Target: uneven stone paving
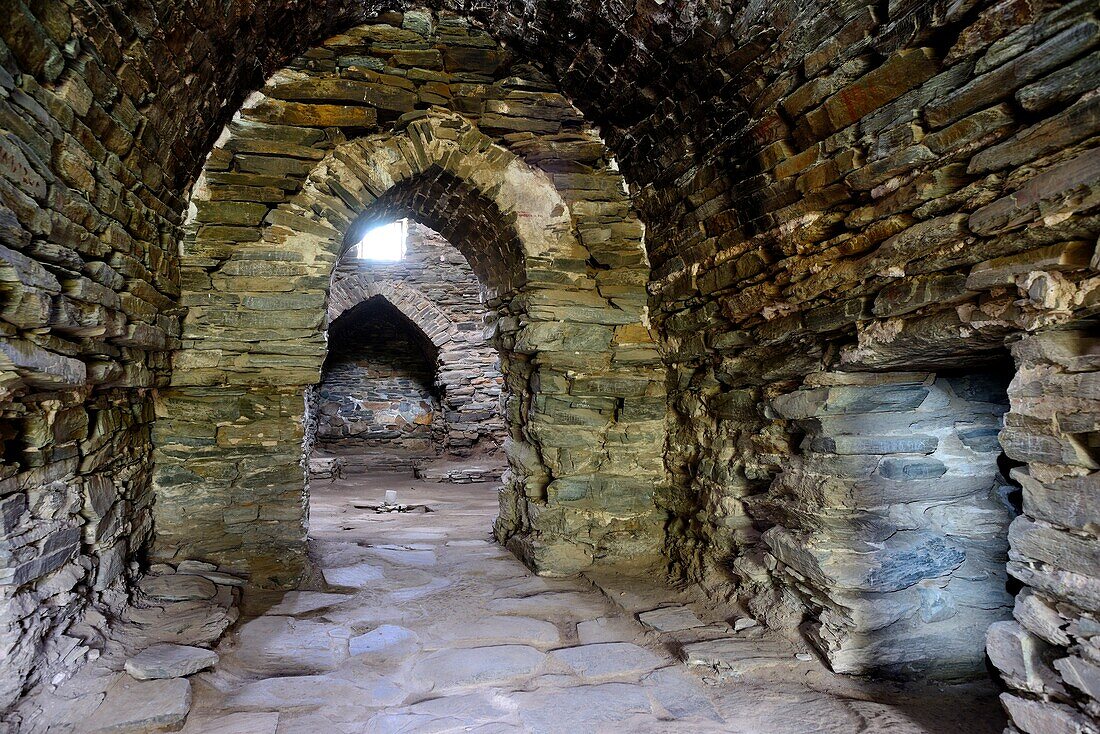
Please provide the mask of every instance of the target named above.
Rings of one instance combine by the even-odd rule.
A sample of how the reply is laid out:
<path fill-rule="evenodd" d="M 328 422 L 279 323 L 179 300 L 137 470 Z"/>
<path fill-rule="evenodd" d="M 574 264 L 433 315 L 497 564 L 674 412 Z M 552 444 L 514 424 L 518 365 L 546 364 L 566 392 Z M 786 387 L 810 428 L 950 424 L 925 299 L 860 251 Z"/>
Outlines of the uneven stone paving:
<path fill-rule="evenodd" d="M 490 541 L 488 531 L 497 506 L 493 485 L 440 485 L 394 476 L 348 478 L 313 489 L 311 520 L 314 578 L 300 590 L 281 595 L 245 594 L 244 621 L 219 647 L 215 669 L 192 676 L 192 703 L 185 734 L 381 734 L 401 732 L 727 732 L 783 734 L 787 732 L 996 732 L 1004 725 L 988 687 L 906 693 L 835 676 L 795 656 L 796 648 L 786 641 L 763 636 L 762 627 L 738 632 L 750 638 L 731 638 L 732 628 L 717 642 L 705 642 L 716 627 L 681 605 L 659 606 L 680 599 L 675 592 L 653 584 L 596 577 L 603 591 L 587 578 L 550 579 L 533 576 L 516 558 Z M 745 659 L 769 663 L 739 669 L 695 655 L 699 667 L 686 667 L 667 647 L 722 644 L 722 638 L 754 651 Z M 374 510 L 386 489 L 397 489 L 399 502 L 433 510 L 378 514 Z M 633 617 L 641 607 L 647 627 Z M 827 692 L 828 682 L 845 690 Z"/>

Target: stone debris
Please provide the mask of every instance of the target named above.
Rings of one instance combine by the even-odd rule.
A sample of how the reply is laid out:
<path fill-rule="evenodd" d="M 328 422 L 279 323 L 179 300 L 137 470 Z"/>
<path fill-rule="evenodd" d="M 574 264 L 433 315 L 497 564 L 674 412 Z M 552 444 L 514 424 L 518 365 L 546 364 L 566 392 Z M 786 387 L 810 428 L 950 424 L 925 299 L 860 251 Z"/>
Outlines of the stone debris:
<path fill-rule="evenodd" d="M 733 624 L 733 630 L 736 632 L 740 632 L 755 627 L 759 624 L 756 619 L 749 617 L 738 617 Z"/>
<path fill-rule="evenodd" d="M 690 666 L 711 668 L 724 675 L 741 676 L 762 672 L 772 669 L 790 669 L 797 654 L 791 643 L 773 636 L 759 638 L 741 638 L 727 637 L 690 643 L 683 646 L 682 654 L 685 663 Z"/>
<path fill-rule="evenodd" d="M 126 661 L 125 669 L 134 679 L 145 680 L 185 677 L 204 669 L 214 666 L 218 660 L 218 655 L 211 650 L 197 647 L 162 643 L 153 645 Z"/>
<path fill-rule="evenodd" d="M 648 626 L 660 632 L 688 630 L 704 626 L 704 622 L 698 618 L 690 608 L 683 606 L 674 606 L 655 609 L 638 615 L 639 621 Z"/>

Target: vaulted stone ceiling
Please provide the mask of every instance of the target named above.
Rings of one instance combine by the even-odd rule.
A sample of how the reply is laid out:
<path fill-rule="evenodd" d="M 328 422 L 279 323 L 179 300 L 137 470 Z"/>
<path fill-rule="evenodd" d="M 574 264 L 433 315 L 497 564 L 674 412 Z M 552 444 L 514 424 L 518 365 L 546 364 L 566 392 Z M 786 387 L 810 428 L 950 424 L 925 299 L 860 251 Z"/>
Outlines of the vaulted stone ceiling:
<path fill-rule="evenodd" d="M 915 618 L 948 628 L 990 599 L 959 590 L 970 567 L 957 560 L 975 532 L 953 513 L 1001 523 L 988 495 L 913 497 L 914 485 L 940 491 L 990 470 L 1003 447 L 1024 494 L 1023 515 L 1012 522 L 1007 570 L 1030 588 L 1016 600 L 1016 620 L 995 625 L 988 651 L 1016 692 L 1005 704 L 1020 723 L 1055 719 L 1075 725 L 1097 711 L 1081 677 L 1095 614 L 1097 458 L 1095 315 L 1100 307 L 1097 52 L 1100 30 L 1094 3 L 960 0 L 869 2 L 444 3 L 444 11 L 489 33 L 500 84 L 513 76 L 558 90 L 584 119 L 601 166 L 618 165 L 631 195 L 616 194 L 638 218 L 612 233 L 638 243 L 644 226 L 650 278 L 631 279 L 634 330 L 620 352 L 662 350 L 668 409 L 633 417 L 667 426 L 667 482 L 647 479 L 640 514 L 665 518 L 664 550 L 671 572 L 720 599 L 735 595 L 776 627 L 812 618 L 819 645 L 848 671 L 877 660 L 857 643 L 904 629 Z M 0 29 L 1 251 L 5 433 L 4 516 L 14 559 L 2 578 L 15 589 L 3 642 L 13 662 L 0 680 L 0 702 L 11 702 L 38 676 L 80 662 L 60 633 L 84 597 L 117 605 L 132 573 L 128 562 L 152 539 L 152 429 L 169 425 L 160 389 L 209 379 L 233 390 L 196 401 L 193 425 L 158 445 L 160 470 L 185 483 L 233 482 L 222 461 L 172 465 L 165 453 L 192 454 L 228 394 L 243 415 L 297 416 L 312 361 L 276 400 L 265 401 L 225 378 L 253 359 L 245 348 L 220 363 L 193 338 L 211 288 L 201 282 L 221 261 L 190 251 L 182 226 L 201 169 L 230 163 L 210 154 L 229 120 L 272 75 L 327 39 L 360 23 L 415 24 L 396 7 L 332 2 L 91 5 L 13 3 Z M 978 377 L 1009 365 L 1015 373 L 1003 396 L 965 386 Z M 296 484 L 297 429 L 282 426 L 284 479 Z M 861 577 L 835 558 L 865 558 L 867 543 L 878 544 L 878 567 Z M 329 230 L 324 192 L 296 222 Z M 1072 691 L 1056 686 L 1034 660 L 1057 657 Z M 514 138 L 500 141 L 532 167 L 553 168 Z M 312 153 L 348 144 L 334 124 Z M 319 286 L 309 330 L 319 342 L 324 295 Z M 614 252 L 586 266 L 607 285 Z M 399 191 L 390 203 L 404 207 L 437 189 Z M 998 446 L 982 434 L 1009 403 Z M 903 668 L 928 651 L 904 644 L 894 666 Z M 645 276 L 641 247 L 633 247 L 624 271 Z M 225 513 L 239 528 L 256 517 L 235 507 Z M 861 617 L 851 610 L 888 608 L 896 615 Z M 272 514 L 278 534 L 290 527 Z"/>

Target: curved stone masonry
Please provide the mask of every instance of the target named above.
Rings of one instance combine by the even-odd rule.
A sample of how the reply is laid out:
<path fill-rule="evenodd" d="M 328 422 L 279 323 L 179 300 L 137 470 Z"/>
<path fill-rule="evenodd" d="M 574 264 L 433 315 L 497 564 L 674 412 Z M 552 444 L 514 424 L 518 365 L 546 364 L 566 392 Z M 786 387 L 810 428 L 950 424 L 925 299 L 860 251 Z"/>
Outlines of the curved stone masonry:
<path fill-rule="evenodd" d="M 350 272 L 334 278 L 329 295 L 328 317 L 330 325 L 350 308 L 374 297 L 382 297 L 408 318 L 437 347 L 436 382 L 444 409 L 443 424 L 445 450 L 450 455 L 465 456 L 475 452 L 494 452 L 502 446 L 506 428 L 499 416 L 502 378 L 497 367 L 498 356 L 495 348 L 484 336 L 483 313 L 465 314 L 453 308 L 457 322 L 423 292 L 403 280 L 376 280 L 382 273 L 362 272 L 363 264 L 347 268 Z M 385 265 L 386 277 L 399 275 L 432 282 L 439 265 L 426 258 L 416 260 L 406 275 L 404 266 L 398 274 L 393 266 Z M 477 281 L 468 267 L 462 268 L 476 287 Z M 448 290 L 447 283 L 440 283 L 433 291 Z M 464 266 L 464 259 L 454 251 Z M 447 250 L 455 250 L 448 243 Z"/>
<path fill-rule="evenodd" d="M 553 126 L 557 159 L 544 159 L 535 145 L 521 155 L 557 176 L 590 175 L 593 161 L 614 152 L 644 220 L 655 279 L 650 307 L 670 370 L 669 461 L 675 481 L 660 499 L 674 572 L 723 599 L 736 589 L 764 620 L 806 613 L 788 598 L 758 535 L 777 518 L 749 514 L 741 498 L 766 491 L 800 439 L 795 426 L 763 416 L 763 404 L 798 388 L 806 374 L 844 370 L 942 370 L 983 364 L 1015 338 L 1019 387 L 1002 441 L 1008 453 L 1025 462 L 1025 516 L 1010 533 L 1011 573 L 1029 586 L 1017 599 L 1015 617 L 1027 634 L 1012 655 L 995 658 L 1013 686 L 1012 715 L 1021 731 L 1095 717 L 1097 695 L 1084 672 L 1095 654 L 1096 529 L 1087 512 L 1096 493 L 1095 442 L 1096 184 L 1096 10 L 1089 0 L 716 3 L 475 3 L 468 18 L 409 9 L 376 16 L 372 3 L 329 0 L 288 7 L 282 1 L 94 4 L 15 1 L 0 26 L 0 213 L 3 355 L 5 572 L 0 643 L 6 658 L 0 701 L 81 663 L 94 639 L 67 635 L 70 618 L 120 599 L 148 545 L 152 445 L 147 439 L 179 331 L 178 227 L 191 185 L 223 126 L 262 79 L 331 34 L 369 20 L 385 38 L 361 58 L 377 73 L 411 82 L 379 118 L 451 99 L 465 113 L 512 127 L 489 131 L 517 151 L 544 135 L 524 127 Z M 285 115 L 324 114 L 322 126 L 289 141 L 244 138 L 261 166 L 273 144 L 323 149 L 373 123 L 360 98 L 282 104 Z M 302 183 L 296 169 L 270 174 L 221 170 L 220 200 L 281 202 Z M 573 177 L 601 193 L 608 224 L 630 209 L 615 187 Z M 200 470 L 213 484 L 235 482 L 240 467 L 210 463 Z M 523 93 L 559 91 L 578 105 L 532 105 Z M 1042 391 L 1078 389 L 1050 411 Z M 576 109 L 602 132 L 606 147 L 577 122 Z M 337 54 L 314 50 L 311 64 L 333 66 Z M 214 169 L 236 154 L 223 146 L 209 160 Z M 252 409 L 247 389 L 231 391 L 246 414 Z M 300 396 L 288 394 L 282 410 L 300 413 Z M 234 518 L 245 524 L 258 518 L 248 506 Z M 1038 686 L 1055 675 L 1066 684 L 1058 690 Z"/>
<path fill-rule="evenodd" d="M 272 77 L 263 95 L 250 100 L 211 159 L 196 192 L 193 224 L 182 248 L 185 289 L 184 349 L 175 355 L 173 389 L 164 393 L 164 417 L 158 423 L 158 557 L 204 557 L 252 575 L 260 583 L 291 584 L 304 552 L 300 469 L 301 413 L 293 397 L 315 381 L 323 353 L 318 318 L 334 263 L 361 226 L 410 214 L 458 245 L 485 287 L 505 379 L 510 465 L 496 535 L 543 573 L 569 573 L 599 560 L 654 557 L 659 527 L 652 492 L 662 484 L 663 373 L 646 324 L 645 263 L 641 225 L 630 216 L 622 180 L 607 163 L 599 143 L 564 99 L 516 76 L 497 83 L 517 108 L 469 118 L 442 108 L 402 115 L 415 98 L 408 79 L 377 74 L 356 55 L 416 32 L 380 25 L 354 28 Z M 394 130 L 328 146 L 316 126 L 332 125 L 352 134 L 383 120 L 397 120 Z M 274 202 L 253 190 L 272 184 L 275 173 L 284 191 Z M 330 109 L 332 98 L 367 101 Z M 453 107 L 470 106 L 461 96 L 449 101 Z M 556 173 L 575 170 L 581 160 L 589 173 Z M 202 473 L 218 466 L 219 478 Z M 527 156 L 551 174 L 524 162 Z"/>

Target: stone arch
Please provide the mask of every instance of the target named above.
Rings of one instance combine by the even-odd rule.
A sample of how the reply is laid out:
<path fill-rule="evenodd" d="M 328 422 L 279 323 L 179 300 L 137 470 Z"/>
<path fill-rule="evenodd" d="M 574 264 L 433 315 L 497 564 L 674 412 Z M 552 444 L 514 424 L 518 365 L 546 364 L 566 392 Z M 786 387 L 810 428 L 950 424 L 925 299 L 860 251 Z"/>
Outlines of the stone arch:
<path fill-rule="evenodd" d="M 364 275 L 336 280 L 330 288 L 327 315 L 330 324 L 351 308 L 373 297 L 380 296 L 396 308 L 418 327 L 433 345 L 441 351 L 453 340 L 457 328 L 449 317 L 420 291 L 399 281 L 376 281 Z"/>
<path fill-rule="evenodd" d="M 377 280 L 364 272 L 349 277 L 334 278 L 329 294 L 328 323 L 332 324 L 346 312 L 371 298 L 382 298 L 392 305 L 418 329 L 435 349 L 436 385 L 444 412 L 444 447 L 448 455 L 462 456 L 471 453 L 475 448 L 480 452 L 495 452 L 500 448 L 504 433 L 503 420 L 483 415 L 486 403 L 499 403 L 500 376 L 494 366 L 498 361 L 497 348 L 479 339 L 472 339 L 450 317 L 419 289 L 399 280 Z M 481 374 L 471 380 L 473 369 Z"/>
<path fill-rule="evenodd" d="M 315 163 L 298 192 L 237 233 L 238 241 L 211 264 L 203 235 L 184 243 L 182 266 L 202 288 L 183 297 L 192 304 L 183 322 L 185 348 L 176 354 L 177 372 L 158 427 L 165 456 L 191 419 L 193 404 L 226 406 L 217 396 L 229 393 L 241 400 L 238 408 L 214 417 L 213 447 L 203 456 L 186 453 L 158 469 L 158 554 L 164 557 L 199 556 L 252 573 L 261 583 L 290 584 L 304 550 L 302 483 L 295 449 L 301 440 L 296 395 L 315 381 L 324 355 L 322 326 L 331 271 L 358 228 L 378 219 L 409 215 L 436 229 L 463 252 L 484 284 L 506 387 L 507 455 L 510 460 L 495 534 L 534 567 L 545 573 L 566 573 L 621 554 L 656 557 L 660 527 L 652 494 L 662 482 L 663 373 L 646 324 L 645 259 L 640 238 L 614 237 L 611 221 L 582 229 L 552 175 L 531 166 L 456 112 L 435 108 L 410 115 L 394 131 L 361 137 L 337 146 Z M 203 532 L 196 533 L 194 486 L 210 464 L 238 466 L 238 472 L 217 489 L 219 507 L 256 507 L 235 524 L 208 517 Z M 236 451 L 269 451 L 263 470 L 240 472 L 257 458 Z M 612 260 L 610 241 L 623 247 Z M 592 250 L 580 241 L 582 233 L 594 243 Z"/>

